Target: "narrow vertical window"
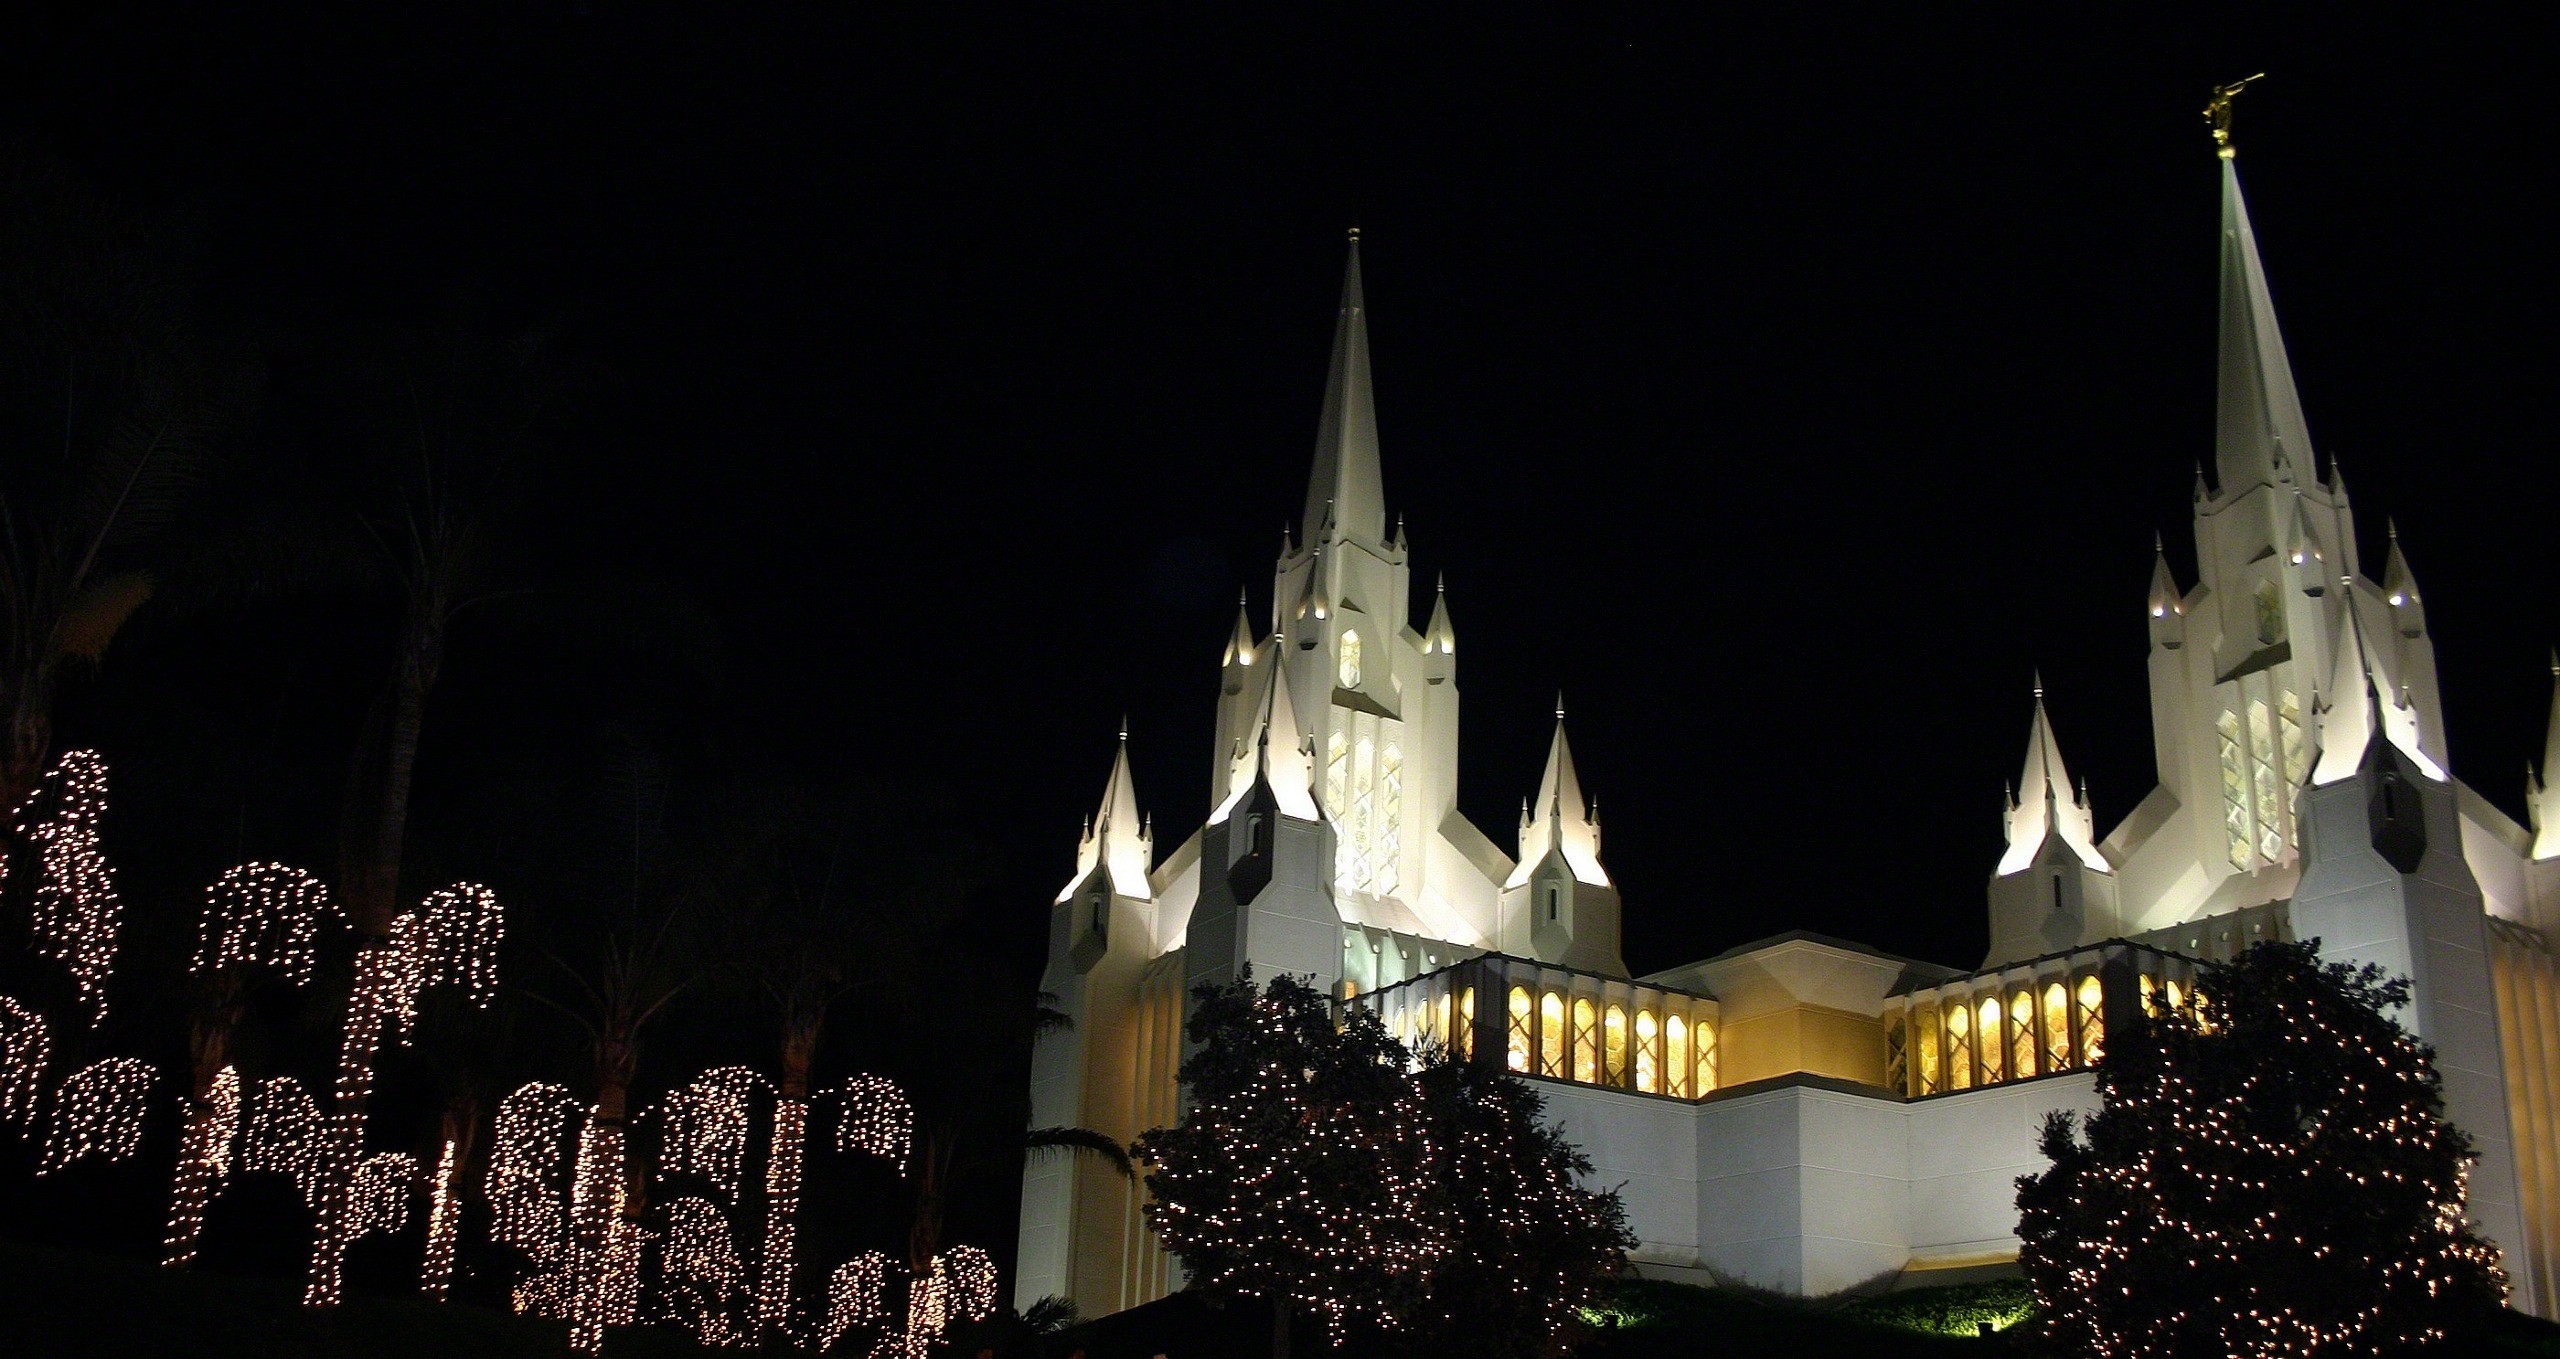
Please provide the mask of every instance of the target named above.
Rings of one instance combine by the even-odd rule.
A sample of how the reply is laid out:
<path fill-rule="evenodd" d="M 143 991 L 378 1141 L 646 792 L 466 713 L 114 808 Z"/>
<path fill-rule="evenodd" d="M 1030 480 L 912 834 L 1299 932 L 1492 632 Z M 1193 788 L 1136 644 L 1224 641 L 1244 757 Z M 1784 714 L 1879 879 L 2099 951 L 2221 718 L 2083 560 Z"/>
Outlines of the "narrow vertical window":
<path fill-rule="evenodd" d="M 1944 1086 L 1940 1024 L 1936 1011 L 1928 1010 L 1914 1021 L 1917 1032 L 1919 1065 L 1917 1093 L 1923 1096 L 1938 1093 Z"/>
<path fill-rule="evenodd" d="M 1720 1076 L 1718 1030 L 1714 1020 L 1701 1019 L 1695 1024 L 1692 1033 L 1696 1054 L 1696 1094 L 1702 1097 L 1718 1089 Z"/>
<path fill-rule="evenodd" d="M 2064 885 L 2062 875 L 2058 872 L 2051 878 L 2051 886 L 2052 908 L 2056 911 L 2062 911 L 2065 907 Z"/>
<path fill-rule="evenodd" d="M 1625 1012 L 1619 1005 L 1612 1004 L 1607 1007 L 1603 1021 L 1604 1083 L 1623 1086 L 1627 1079 L 1627 1029 Z"/>
<path fill-rule="evenodd" d="M 1573 1080 L 1584 1083 L 1597 1083 L 1599 1076 L 1599 1054 L 1595 1007 L 1588 998 L 1577 998 L 1573 1003 Z"/>
<path fill-rule="evenodd" d="M 2089 1066 L 2103 1059 L 2104 1049 L 2103 990 L 2099 977 L 2094 974 L 2085 974 L 2078 983 L 2076 993 L 2079 1034 L 2076 1066 Z"/>
<path fill-rule="evenodd" d="M 1959 1091 L 1972 1088 L 1971 1035 L 1971 1014 L 1967 1005 L 1959 1000 L 1947 1010 L 1945 1019 L 1947 1067 L 1947 1089 Z"/>
<path fill-rule="evenodd" d="M 2249 705 L 2249 730 L 2252 773 L 2255 785 L 2254 805 L 2257 827 L 2257 848 L 2262 859 L 2270 863 L 2281 859 L 2286 843 L 2282 825 L 2282 783 L 2278 775 L 2276 745 L 2268 706 L 2264 700 L 2253 699 Z"/>
<path fill-rule="evenodd" d="M 1560 992 L 1546 991 L 1541 998 L 1539 1008 L 1540 1040 L 1540 1074 L 1561 1079 L 1567 1075 L 1566 1058 L 1565 1002 Z"/>
<path fill-rule="evenodd" d="M 1665 1046 L 1664 1070 L 1667 1078 L 1665 1094 L 1685 1099 L 1690 1093 L 1690 1067 L 1687 1023 L 1679 1013 L 1672 1013 L 1664 1022 Z"/>
<path fill-rule="evenodd" d="M 1355 689 L 1360 688 L 1362 677 L 1362 645 L 1360 637 L 1356 630 L 1346 630 L 1341 634 L 1338 650 L 1338 676 L 1340 688 Z"/>
<path fill-rule="evenodd" d="M 1660 1093 L 1660 1064 L 1659 1027 L 1655 1013 L 1649 1009 L 1639 1009 L 1636 1018 L 1636 1037 L 1635 1086 L 1638 1091 L 1646 1093 Z"/>
<path fill-rule="evenodd" d="M 2047 1071 L 2062 1071 L 2072 1067 L 2072 1052 L 2070 1038 L 2070 1003 L 2068 993 L 2060 980 L 2048 984 L 2042 996 L 2045 1051 L 2045 1067 Z"/>
<path fill-rule="evenodd" d="M 1887 1030 L 1887 1087 L 1907 1096 L 1916 1093 L 1911 1087 L 1909 1054 L 1907 1046 L 1909 1026 L 1905 1017 L 1898 1014 L 1890 1020 Z"/>
<path fill-rule="evenodd" d="M 2033 992 L 2022 988 L 2013 992 L 2009 1000 L 2010 1072 L 2012 1079 L 2024 1079 L 2036 1075 L 2037 1033 Z"/>
<path fill-rule="evenodd" d="M 2004 1045 L 2002 1031 L 2002 1004 L 1997 994 L 1984 996 L 1979 1004 L 1977 1038 L 1980 1051 L 1980 1082 L 1985 1085 L 2000 1083 L 2006 1078 L 2004 1071 Z"/>
<path fill-rule="evenodd" d="M 1532 1002 L 1527 989 L 1516 986 L 1509 991 L 1508 1003 L 1507 1065 L 1511 1071 L 1526 1073 L 1530 1067 Z"/>
<path fill-rule="evenodd" d="M 2217 727 L 2228 858 L 2235 867 L 2245 871 L 2251 866 L 2252 852 L 2248 778 L 2241 741 L 2239 717 L 2227 708 L 2218 718 Z"/>
<path fill-rule="evenodd" d="M 2266 580 L 2259 585 L 2255 598 L 2258 639 L 2262 645 L 2273 645 L 2283 640 L 2286 634 L 2284 611 L 2280 588 L 2274 580 Z"/>

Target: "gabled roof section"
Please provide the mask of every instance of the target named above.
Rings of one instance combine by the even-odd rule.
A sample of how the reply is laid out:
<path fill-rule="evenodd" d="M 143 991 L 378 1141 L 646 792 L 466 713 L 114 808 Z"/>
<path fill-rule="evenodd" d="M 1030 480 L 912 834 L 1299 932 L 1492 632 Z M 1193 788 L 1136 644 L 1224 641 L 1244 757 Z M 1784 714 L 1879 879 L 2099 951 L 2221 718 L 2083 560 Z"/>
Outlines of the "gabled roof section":
<path fill-rule="evenodd" d="M 1076 872 L 1054 900 L 1066 902 L 1098 867 L 1108 873 L 1112 893 L 1136 900 L 1152 900 L 1150 881 L 1151 836 L 1138 810 L 1128 759 L 1127 732 L 1124 726 L 1097 813 L 1080 840 Z"/>
<path fill-rule="evenodd" d="M 1536 801 L 1522 836 L 1518 862 L 1504 885 L 1507 889 L 1526 883 L 1533 868 L 1551 853 L 1561 853 L 1575 880 L 1598 887 L 1611 885 L 1598 860 L 1599 834 L 1573 765 L 1559 700 L 1556 726 Z"/>
<path fill-rule="evenodd" d="M 2091 813 L 2083 798 L 2075 794 L 2053 733 L 2039 676 L 2034 686 L 2035 704 L 2028 744 L 2015 796 L 2007 815 L 2008 846 L 1995 872 L 2004 876 L 2030 866 L 2049 837 L 2059 836 L 2084 866 L 2100 873 L 2113 871 L 2096 846 Z"/>
<path fill-rule="evenodd" d="M 1385 542 L 1386 525 L 1361 275 L 1358 232 L 1352 233 L 1302 529 L 1304 542 L 1318 543 L 1329 515 L 1335 536 L 1350 536 L 1374 545 Z"/>
<path fill-rule="evenodd" d="M 2233 159 L 2221 159 L 2222 181 L 2221 320 L 2216 452 L 2218 488 L 2225 497 L 2255 484 L 2274 484 L 2277 455 L 2290 461 L 2297 483 L 2313 475 L 2313 450 Z"/>
<path fill-rule="evenodd" d="M 1223 823 L 1259 782 L 1270 786 L 1277 809 L 1285 816 L 1313 822 L 1321 818 L 1313 796 L 1313 759 L 1304 747 L 1286 679 L 1282 636 L 1274 633 L 1248 662 L 1258 674 L 1256 700 L 1257 720 L 1232 753 L 1220 803 L 1209 818 L 1211 824 Z"/>

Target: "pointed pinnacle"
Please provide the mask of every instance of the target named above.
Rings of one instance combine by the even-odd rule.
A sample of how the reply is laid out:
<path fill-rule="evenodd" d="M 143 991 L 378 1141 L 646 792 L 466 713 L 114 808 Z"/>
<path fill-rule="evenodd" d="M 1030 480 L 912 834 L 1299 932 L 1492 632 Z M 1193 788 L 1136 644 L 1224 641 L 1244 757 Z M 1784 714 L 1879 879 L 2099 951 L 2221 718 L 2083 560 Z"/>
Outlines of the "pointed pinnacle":
<path fill-rule="evenodd" d="M 2163 536 L 2159 530 L 2155 529 L 2154 539 L 2155 555 L 2165 556 L 2165 546 Z"/>
<path fill-rule="evenodd" d="M 1119 729 L 1119 740 L 1125 746 L 1129 736 L 1129 724 L 1127 715 L 1124 711 L 1121 719 Z"/>
<path fill-rule="evenodd" d="M 1445 594 L 1445 572 L 1436 573 L 1435 582 L 1435 594 Z"/>
<path fill-rule="evenodd" d="M 1360 238 L 1360 228 L 1355 225 L 1348 229 L 1348 238 L 1349 242 L 1356 245 Z"/>
<path fill-rule="evenodd" d="M 1555 718 L 1560 722 L 1565 718 L 1565 711 L 1562 690 L 1558 689 L 1555 705 Z"/>
<path fill-rule="evenodd" d="M 2388 540 L 2395 543 L 2399 540 L 2396 525 L 2396 519 L 2390 516 L 2386 516 L 2386 528 Z"/>
<path fill-rule="evenodd" d="M 2044 696 L 2045 688 L 2041 677 L 2040 666 L 2032 672 L 2033 695 L 2040 703 Z"/>

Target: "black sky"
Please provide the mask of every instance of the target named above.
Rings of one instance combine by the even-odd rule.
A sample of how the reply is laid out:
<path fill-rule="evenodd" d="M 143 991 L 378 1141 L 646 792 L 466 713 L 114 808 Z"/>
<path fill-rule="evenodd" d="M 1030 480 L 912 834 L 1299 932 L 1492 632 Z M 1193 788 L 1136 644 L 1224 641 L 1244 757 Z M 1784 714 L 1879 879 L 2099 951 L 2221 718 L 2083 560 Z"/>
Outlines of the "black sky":
<path fill-rule="evenodd" d="M 1271 556 L 1303 493 L 1345 226 L 1362 227 L 1390 510 L 1406 516 L 1421 587 L 1445 569 L 1465 663 L 1464 807 L 1500 841 L 1535 779 L 1558 686 L 1626 898 L 1628 962 L 1649 971 L 1782 929 L 1811 928 L 1958 965 L 1979 957 L 2000 790 L 2023 750 L 2030 667 L 2043 667 L 2062 744 L 2111 826 L 2151 784 L 2140 606 L 2156 528 L 2188 582 L 2190 466 L 2210 454 L 2217 207 L 2202 95 L 2214 81 L 2270 70 L 2240 110 L 2241 165 L 2318 449 L 2344 455 L 2370 553 L 2395 515 L 2436 628 L 2455 768 L 2511 812 L 2550 697 L 2543 650 L 2560 630 L 2544 331 L 2554 307 L 2551 31 L 2415 9 L 1948 8 L 1953 15 L 1811 7 L 1693 26 L 1589 7 L 956 10 L 867 5 L 655 9 L 525 3 L 474 15 L 83 13 L 19 21 L 2 58 L 18 136 L 186 243 L 212 306 L 279 332 L 469 309 L 496 325 L 550 328 L 606 377 L 535 477 L 547 569 L 686 590 L 720 623 L 728 702 L 819 757 L 950 788 L 1005 860 L 1030 950 L 1127 710 L 1141 796 L 1171 845 L 1204 815 L 1216 661 L 1240 584 L 1266 609 Z"/>

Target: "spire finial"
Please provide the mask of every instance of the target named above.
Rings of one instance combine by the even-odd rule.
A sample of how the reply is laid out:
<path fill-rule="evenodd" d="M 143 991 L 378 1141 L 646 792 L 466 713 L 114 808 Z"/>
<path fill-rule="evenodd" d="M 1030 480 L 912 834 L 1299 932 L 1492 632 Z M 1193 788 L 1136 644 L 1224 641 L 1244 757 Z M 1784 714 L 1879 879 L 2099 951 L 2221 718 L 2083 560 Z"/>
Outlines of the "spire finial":
<path fill-rule="evenodd" d="M 1360 239 L 1360 228 L 1355 225 L 1348 228 L 1348 239 L 1349 243 L 1356 246 Z"/>
<path fill-rule="evenodd" d="M 1125 711 L 1121 718 L 1119 729 L 1119 741 L 1125 746 L 1129 736 L 1129 724 L 1127 715 Z"/>
<path fill-rule="evenodd" d="M 1435 594 L 1445 594 L 1445 572 L 1437 572 L 1435 576 Z"/>
<path fill-rule="evenodd" d="M 1565 710 L 1563 696 L 1560 688 L 1555 699 L 1555 717 L 1560 722 L 1565 718 Z"/>
<path fill-rule="evenodd" d="M 2159 530 L 2155 529 L 2154 538 L 2155 555 L 2165 556 L 2165 547 L 2163 535 Z"/>
<path fill-rule="evenodd" d="M 2215 87 L 2202 115 L 2210 122 L 2218 156 L 2231 160 L 2236 154 L 2231 135 L 2233 101 L 2249 85 L 2266 77 L 2262 72 L 2232 83 Z"/>
<path fill-rule="evenodd" d="M 2555 678 L 2560 678 L 2560 646 L 2556 646 L 2552 648 L 2550 660 L 2551 671 Z"/>
<path fill-rule="evenodd" d="M 2044 698 L 2045 690 L 2039 666 L 2032 671 L 2032 679 L 2033 695 L 2039 702 Z"/>
<path fill-rule="evenodd" d="M 2398 536 L 2395 517 L 2386 515 L 2386 529 L 2388 541 L 2395 543 L 2398 541 Z"/>

